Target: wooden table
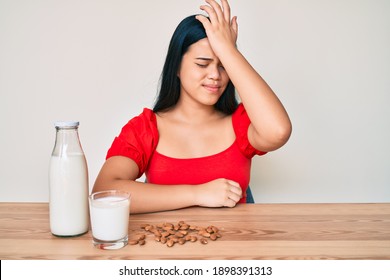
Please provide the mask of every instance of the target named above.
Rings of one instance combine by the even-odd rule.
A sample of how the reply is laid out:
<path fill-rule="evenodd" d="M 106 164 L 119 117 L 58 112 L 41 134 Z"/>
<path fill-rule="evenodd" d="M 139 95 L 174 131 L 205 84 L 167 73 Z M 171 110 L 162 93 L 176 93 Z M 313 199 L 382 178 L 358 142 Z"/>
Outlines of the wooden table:
<path fill-rule="evenodd" d="M 147 236 L 145 245 L 127 246 L 119 250 L 104 251 L 93 247 L 91 240 L 91 232 L 75 238 L 59 238 L 52 235 L 49 229 L 48 203 L 0 203 L 0 259 L 171 259 L 348 259 L 390 259 L 390 204 L 255 204 L 239 205 L 234 208 L 209 209 L 205 208 L 189 208 L 180 210 L 148 214 L 131 215 L 129 221 L 129 233 L 130 239 L 142 231 L 139 226 L 144 223 L 155 224 L 166 222 L 176 223 L 182 220 L 189 224 L 203 226 L 213 225 L 219 228 L 223 236 L 216 241 L 211 241 L 206 245 L 197 243 L 176 244 L 170 248 L 155 241 L 152 235 Z"/>

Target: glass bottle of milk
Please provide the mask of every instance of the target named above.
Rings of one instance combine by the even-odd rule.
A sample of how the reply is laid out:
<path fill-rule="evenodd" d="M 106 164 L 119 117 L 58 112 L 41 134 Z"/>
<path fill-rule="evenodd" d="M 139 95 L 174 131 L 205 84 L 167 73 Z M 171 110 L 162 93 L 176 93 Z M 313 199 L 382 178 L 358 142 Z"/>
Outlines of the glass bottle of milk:
<path fill-rule="evenodd" d="M 79 122 L 55 122 L 56 136 L 55 145 L 51 156 L 49 168 L 49 200 L 50 228 L 53 235 L 62 237 L 75 236 L 83 234 L 87 232 L 89 228 L 88 195 L 89 191 L 88 182 L 88 171 L 86 159 L 80 143 L 78 131 Z"/>

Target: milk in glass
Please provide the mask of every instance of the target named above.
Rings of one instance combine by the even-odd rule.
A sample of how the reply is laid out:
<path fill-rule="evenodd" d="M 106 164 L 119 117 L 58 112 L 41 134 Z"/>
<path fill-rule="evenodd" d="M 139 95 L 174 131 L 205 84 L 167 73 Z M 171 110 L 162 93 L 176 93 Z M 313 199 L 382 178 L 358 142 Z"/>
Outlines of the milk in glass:
<path fill-rule="evenodd" d="M 92 231 L 93 237 L 99 240 L 104 241 L 115 241 L 127 237 L 128 233 L 129 212 L 130 202 L 126 196 L 125 198 L 118 196 L 109 196 L 91 200 L 90 210 L 91 214 L 91 221 Z"/>

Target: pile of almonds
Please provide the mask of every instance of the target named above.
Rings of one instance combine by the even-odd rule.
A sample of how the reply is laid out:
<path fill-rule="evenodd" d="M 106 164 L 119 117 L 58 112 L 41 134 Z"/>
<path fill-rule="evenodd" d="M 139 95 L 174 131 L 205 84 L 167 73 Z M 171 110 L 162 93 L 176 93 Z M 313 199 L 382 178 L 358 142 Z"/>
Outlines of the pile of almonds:
<path fill-rule="evenodd" d="M 154 240 L 170 247 L 177 243 L 181 245 L 185 244 L 187 242 L 194 242 L 198 241 L 202 244 L 207 244 L 209 239 L 210 240 L 214 241 L 222 237 L 222 236 L 217 227 L 211 225 L 206 227 L 195 226 L 187 224 L 183 221 L 181 221 L 176 224 L 168 223 L 163 223 L 155 225 L 145 224 L 141 225 L 141 229 L 144 230 L 147 234 L 149 233 L 154 235 Z M 140 234 L 137 239 L 130 240 L 129 243 L 131 245 L 144 245 L 146 236 L 145 234 Z"/>

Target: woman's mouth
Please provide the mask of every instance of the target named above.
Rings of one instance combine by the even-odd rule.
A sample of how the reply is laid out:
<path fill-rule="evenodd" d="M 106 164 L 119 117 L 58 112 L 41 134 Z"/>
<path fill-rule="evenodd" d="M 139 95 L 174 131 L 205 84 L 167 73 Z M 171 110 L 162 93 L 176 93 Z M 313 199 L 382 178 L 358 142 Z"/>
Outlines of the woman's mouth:
<path fill-rule="evenodd" d="M 206 90 L 210 92 L 215 93 L 219 92 L 220 86 L 216 85 L 203 85 L 203 86 Z"/>

